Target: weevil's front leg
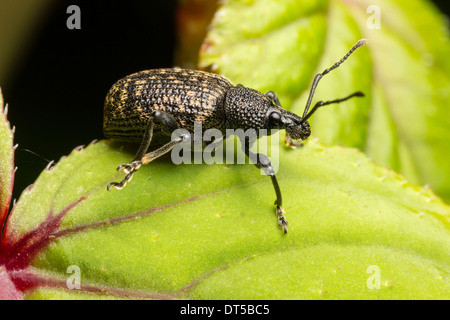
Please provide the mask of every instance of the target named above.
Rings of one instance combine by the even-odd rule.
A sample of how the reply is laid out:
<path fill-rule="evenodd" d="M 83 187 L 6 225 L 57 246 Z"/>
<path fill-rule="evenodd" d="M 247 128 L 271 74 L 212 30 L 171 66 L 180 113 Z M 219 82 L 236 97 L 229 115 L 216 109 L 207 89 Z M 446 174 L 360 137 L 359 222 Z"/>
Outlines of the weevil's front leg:
<path fill-rule="evenodd" d="M 167 113 L 157 110 L 152 113 L 148 121 L 142 142 L 133 160 L 127 164 L 122 164 L 118 166 L 117 170 L 122 170 L 126 175 L 124 179 L 120 182 L 110 182 L 107 187 L 108 191 L 112 187 L 118 189 L 122 189 L 131 180 L 133 175 L 141 166 L 146 164 L 169 151 L 177 144 L 183 141 L 187 137 L 178 137 L 160 148 L 152 152 L 146 154 L 147 151 L 151 143 L 155 124 L 160 125 L 163 131 L 169 133 L 178 128 L 178 126 L 174 118 Z"/>
<path fill-rule="evenodd" d="M 275 171 L 269 159 L 265 154 L 257 153 L 256 154 L 249 150 L 252 144 L 252 143 L 245 139 L 245 142 L 242 143 L 242 148 L 248 157 L 253 161 L 255 166 L 260 169 L 263 169 L 265 173 L 271 177 L 272 182 L 276 195 L 276 199 L 274 203 L 277 206 L 276 211 L 278 218 L 278 225 L 283 228 L 284 233 L 287 234 L 287 228 L 288 222 L 283 215 L 284 211 L 281 207 L 282 205 L 282 196 L 280 188 L 277 180 L 275 175 Z"/>
<path fill-rule="evenodd" d="M 293 140 L 286 132 L 285 141 L 285 145 L 288 147 L 295 149 L 297 147 L 302 147 L 303 145 L 302 141 L 298 140 Z"/>

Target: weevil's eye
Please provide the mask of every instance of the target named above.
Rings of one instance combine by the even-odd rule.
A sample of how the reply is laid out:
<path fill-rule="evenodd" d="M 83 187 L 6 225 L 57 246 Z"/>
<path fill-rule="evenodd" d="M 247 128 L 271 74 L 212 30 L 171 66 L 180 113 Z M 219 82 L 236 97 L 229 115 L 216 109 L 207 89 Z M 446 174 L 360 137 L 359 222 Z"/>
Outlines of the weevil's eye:
<path fill-rule="evenodd" d="M 281 114 L 278 112 L 274 111 L 269 114 L 269 118 L 270 122 L 277 125 L 281 124 Z"/>

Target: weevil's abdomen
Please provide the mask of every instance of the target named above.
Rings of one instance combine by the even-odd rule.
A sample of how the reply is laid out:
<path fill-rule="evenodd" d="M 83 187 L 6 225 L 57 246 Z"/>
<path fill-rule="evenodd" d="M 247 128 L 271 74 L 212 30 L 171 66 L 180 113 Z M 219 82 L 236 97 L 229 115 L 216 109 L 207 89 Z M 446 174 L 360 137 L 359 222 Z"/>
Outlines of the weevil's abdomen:
<path fill-rule="evenodd" d="M 106 137 L 139 142 L 141 141 L 150 115 L 154 110 L 162 110 L 172 115 L 176 120 L 180 128 L 184 128 L 188 130 L 193 131 L 195 121 L 201 121 L 203 130 L 211 128 L 223 129 L 225 124 L 224 104 L 226 92 L 234 85 L 226 78 L 219 75 L 196 70 L 182 69 L 153 69 L 132 74 L 116 82 L 109 91 L 105 99 L 103 130 Z M 158 128 L 155 128 L 155 135 L 158 135 Z"/>

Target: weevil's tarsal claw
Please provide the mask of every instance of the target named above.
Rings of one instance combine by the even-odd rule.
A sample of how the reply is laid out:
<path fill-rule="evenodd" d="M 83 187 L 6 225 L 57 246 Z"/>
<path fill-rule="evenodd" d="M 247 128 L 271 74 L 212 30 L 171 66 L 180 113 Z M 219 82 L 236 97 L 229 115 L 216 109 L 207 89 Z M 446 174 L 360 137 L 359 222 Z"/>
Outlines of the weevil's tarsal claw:
<path fill-rule="evenodd" d="M 136 161 L 134 161 L 128 164 L 122 164 L 117 167 L 117 170 L 121 170 L 126 174 L 128 174 L 136 171 L 141 167 L 142 163 L 142 161 L 138 160 Z"/>
<path fill-rule="evenodd" d="M 287 228 L 288 222 L 285 218 L 283 214 L 284 212 L 281 208 L 281 207 L 277 205 L 277 209 L 276 211 L 278 218 L 278 225 L 283 228 L 284 234 L 287 234 Z"/>
<path fill-rule="evenodd" d="M 122 170 L 126 175 L 124 179 L 120 182 L 112 182 L 107 185 L 107 190 L 109 191 L 111 187 L 113 187 L 120 190 L 121 189 L 126 186 L 127 183 L 131 180 L 134 173 L 135 172 L 141 167 L 142 163 L 139 159 L 128 164 L 122 164 L 117 167 L 117 170 Z"/>
<path fill-rule="evenodd" d="M 120 184 L 116 182 L 112 182 L 107 185 L 107 190 L 109 191 L 111 187 L 115 187 Z"/>
<path fill-rule="evenodd" d="M 119 182 L 112 182 L 107 185 L 107 190 L 109 191 L 111 187 L 113 187 L 119 190 L 126 186 L 127 183 L 132 179 L 133 173 L 134 172 L 129 172 L 122 181 L 118 183 Z"/>
<path fill-rule="evenodd" d="M 285 139 L 285 146 L 290 148 L 294 149 L 298 147 L 302 147 L 303 145 L 302 141 L 298 140 L 297 141 L 293 140 L 290 136 L 286 134 Z"/>

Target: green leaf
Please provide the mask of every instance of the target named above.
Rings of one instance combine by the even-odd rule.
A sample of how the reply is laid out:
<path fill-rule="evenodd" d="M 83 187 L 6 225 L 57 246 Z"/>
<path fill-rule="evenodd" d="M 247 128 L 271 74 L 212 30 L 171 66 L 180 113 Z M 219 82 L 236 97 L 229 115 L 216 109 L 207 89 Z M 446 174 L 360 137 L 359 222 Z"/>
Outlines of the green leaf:
<path fill-rule="evenodd" d="M 286 216 L 290 223 L 287 236 L 277 225 L 274 204 L 275 195 L 269 178 L 260 174 L 253 165 L 174 165 L 168 157 L 157 160 L 150 165 L 142 167 L 123 190 L 106 190 L 107 184 L 123 177 L 113 169 L 119 164 L 131 160 L 134 150 L 129 150 L 117 143 L 102 141 L 74 151 L 52 168 L 43 172 L 32 188 L 24 191 L 8 220 L 6 240 L 0 259 L 14 282 L 32 299 L 138 298 L 239 299 L 270 299 L 407 298 L 448 298 L 450 294 L 450 208 L 428 189 L 414 186 L 398 174 L 377 165 L 356 149 L 325 147 L 312 138 L 302 149 L 280 149 L 278 178 L 283 193 Z M 81 289 L 68 290 L 67 281 L 73 274 L 67 270 L 71 265 L 80 269 Z"/>
<path fill-rule="evenodd" d="M 376 162 L 357 149 L 325 146 L 311 137 L 302 148 L 293 150 L 280 147 L 278 179 L 283 195 L 283 206 L 290 224 L 287 236 L 277 225 L 274 205 L 275 195 L 269 178 L 250 165 L 174 165 L 167 155 L 140 169 L 124 189 L 107 191 L 106 185 L 123 177 L 114 168 L 131 160 L 137 148 L 105 140 L 76 150 L 40 175 L 34 186 L 24 191 L 8 218 L 0 254 L 0 296 L 19 291 L 29 299 L 118 299 L 129 298 L 176 299 L 448 299 L 450 295 L 450 208 L 427 187 L 416 187 L 399 174 L 376 163 L 388 165 L 421 182 L 424 165 L 435 173 L 444 159 L 423 163 L 421 144 L 410 146 L 408 132 L 402 132 L 393 112 L 404 112 L 411 130 L 418 127 L 427 139 L 434 137 L 427 147 L 434 150 L 429 156 L 436 157 L 447 132 L 445 112 L 437 95 L 437 84 L 448 84 L 445 54 L 447 39 L 442 31 L 443 43 L 434 45 L 434 35 L 428 35 L 416 25 L 436 18 L 435 25 L 442 25 L 433 10 L 420 1 L 412 1 L 407 13 L 401 13 L 397 2 L 374 2 L 381 7 L 383 20 L 379 36 L 371 36 L 371 47 L 360 49 L 341 67 L 325 77 L 319 85 L 317 96 L 326 101 L 359 90 L 366 92 L 367 99 L 356 99 L 317 113 L 312 122 L 314 133 L 327 143 L 349 145 L 367 151 Z M 301 114 L 313 75 L 338 60 L 360 38 L 366 35 L 367 3 L 358 0 L 353 2 L 322 1 L 227 1 L 219 12 L 203 49 L 203 63 L 250 87 L 278 92 L 283 104 Z M 405 98 L 403 85 L 423 104 L 433 94 L 437 127 L 428 128 L 430 117 L 419 126 L 414 115 L 419 107 L 414 97 Z M 409 70 L 416 81 L 398 81 L 403 75 L 387 71 L 411 65 L 426 48 L 434 59 Z M 413 10 L 422 16 L 412 22 Z M 409 27 L 411 33 L 398 40 Z M 445 180 L 448 170 L 440 168 Z M 72 288 L 80 280 L 80 289 Z M 422 132 L 423 126 L 432 132 Z"/>
<path fill-rule="evenodd" d="M 3 226 L 8 212 L 12 194 L 14 175 L 14 164 L 13 141 L 13 134 L 11 130 L 10 125 L 6 117 L 5 107 L 1 90 L 0 91 L 0 160 L 1 158 L 0 165 L 0 235 L 2 234 Z M 1 236 L 0 238 L 0 244 L 1 242 Z"/>
<path fill-rule="evenodd" d="M 200 55 L 200 67 L 212 69 L 229 77 L 232 81 L 264 92 L 270 90 L 277 92 L 284 107 L 299 114 L 303 113 L 313 76 L 336 62 L 361 38 L 369 38 L 370 45 L 358 50 L 338 69 L 325 76 L 318 86 L 314 101 L 340 98 L 356 91 L 363 91 L 367 97 L 363 99 L 353 99 L 342 105 L 328 106 L 314 115 L 310 121 L 313 135 L 319 137 L 324 144 L 357 147 L 378 163 L 391 168 L 405 175 L 410 181 L 423 185 L 428 184 L 446 200 L 450 202 L 450 167 L 447 162 L 450 157 L 450 62 L 450 46 L 447 26 L 442 15 L 428 1 L 416 0 L 406 2 L 398 0 L 313 1 L 277 0 L 245 1 L 231 0 L 224 3 L 216 14 Z"/>

